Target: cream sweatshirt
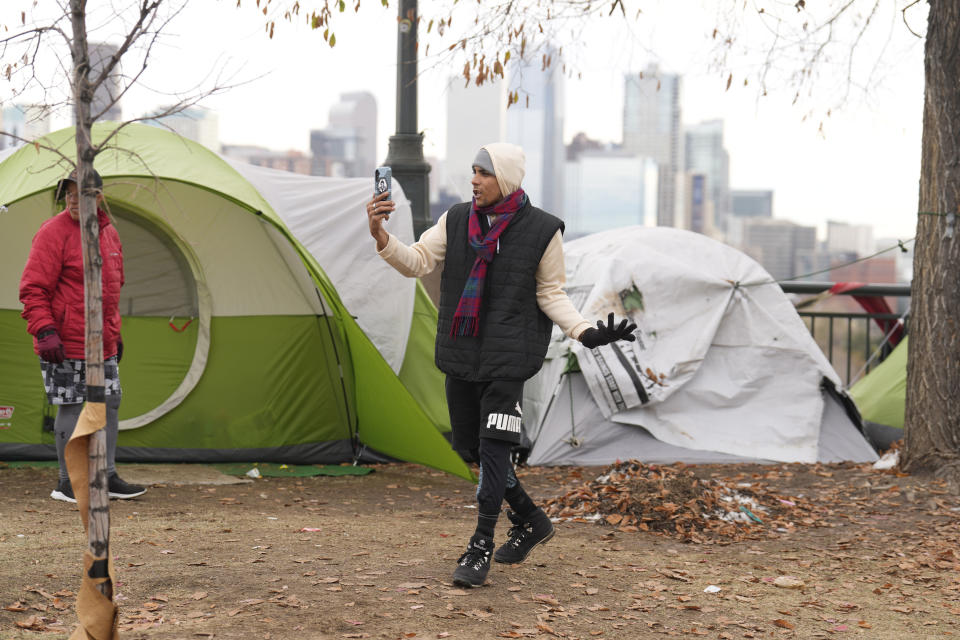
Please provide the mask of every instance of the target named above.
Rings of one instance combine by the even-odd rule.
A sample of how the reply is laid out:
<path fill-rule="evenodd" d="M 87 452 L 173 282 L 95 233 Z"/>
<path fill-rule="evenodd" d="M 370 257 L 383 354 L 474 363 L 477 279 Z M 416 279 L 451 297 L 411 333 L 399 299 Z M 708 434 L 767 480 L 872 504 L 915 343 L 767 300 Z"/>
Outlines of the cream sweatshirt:
<path fill-rule="evenodd" d="M 561 232 L 557 231 L 544 252 L 536 272 L 538 306 L 569 338 L 578 339 L 582 332 L 593 325 L 581 316 L 564 291 L 565 273 Z M 391 233 L 387 245 L 378 254 L 401 274 L 407 277 L 422 277 L 434 271 L 439 263 L 445 259 L 446 247 L 446 212 L 435 225 L 426 230 L 417 242 L 410 246 L 403 244 Z"/>

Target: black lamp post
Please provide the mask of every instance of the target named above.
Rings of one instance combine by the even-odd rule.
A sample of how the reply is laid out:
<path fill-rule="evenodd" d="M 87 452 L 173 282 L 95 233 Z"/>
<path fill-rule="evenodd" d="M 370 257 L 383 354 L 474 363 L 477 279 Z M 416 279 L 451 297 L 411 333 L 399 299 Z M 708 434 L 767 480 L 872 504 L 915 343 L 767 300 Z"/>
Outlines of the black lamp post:
<path fill-rule="evenodd" d="M 411 204 L 415 239 L 432 224 L 429 208 L 429 188 L 428 175 L 430 168 L 423 157 L 423 134 L 417 131 L 417 0 L 399 0 L 397 64 L 396 132 L 389 140 L 388 155 L 384 163 L 392 168 L 392 175 L 399 182 Z"/>

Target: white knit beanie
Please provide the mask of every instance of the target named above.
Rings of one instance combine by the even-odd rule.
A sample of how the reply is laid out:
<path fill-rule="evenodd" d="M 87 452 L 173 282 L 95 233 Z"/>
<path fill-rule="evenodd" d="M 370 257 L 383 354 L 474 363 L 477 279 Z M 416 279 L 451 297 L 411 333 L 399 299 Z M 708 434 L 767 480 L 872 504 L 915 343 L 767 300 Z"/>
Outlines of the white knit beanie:
<path fill-rule="evenodd" d="M 502 197 L 506 197 L 518 189 L 525 174 L 525 155 L 523 150 L 520 146 L 508 143 L 498 143 L 485 144 L 481 149 L 488 153 L 492 162 L 494 171 Z"/>

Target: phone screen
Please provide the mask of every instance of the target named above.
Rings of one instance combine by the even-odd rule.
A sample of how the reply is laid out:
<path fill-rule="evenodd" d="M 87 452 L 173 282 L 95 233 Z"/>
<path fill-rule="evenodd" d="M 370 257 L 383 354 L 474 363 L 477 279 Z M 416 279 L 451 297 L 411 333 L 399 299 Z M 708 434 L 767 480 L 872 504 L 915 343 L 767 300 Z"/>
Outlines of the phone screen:
<path fill-rule="evenodd" d="M 392 175 L 391 168 L 387 166 L 379 167 L 375 170 L 375 189 L 374 194 L 378 195 L 383 192 L 392 190 L 391 184 L 392 180 Z M 391 199 L 390 197 L 385 199 Z"/>

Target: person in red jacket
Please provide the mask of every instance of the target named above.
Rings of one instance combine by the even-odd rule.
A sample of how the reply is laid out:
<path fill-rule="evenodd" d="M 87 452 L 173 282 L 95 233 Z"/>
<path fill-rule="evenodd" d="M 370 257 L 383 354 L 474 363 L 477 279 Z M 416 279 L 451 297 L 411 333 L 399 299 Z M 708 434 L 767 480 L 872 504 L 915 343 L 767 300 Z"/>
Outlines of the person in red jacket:
<path fill-rule="evenodd" d="M 64 461 L 64 449 L 76 425 L 86 399 L 84 270 L 79 215 L 79 193 L 75 171 L 57 184 L 55 200 L 67 202 L 65 210 L 44 223 L 33 238 L 30 253 L 20 282 L 19 297 L 24 307 L 21 315 L 27 322 L 27 332 L 34 336 L 34 351 L 40 358 L 41 371 L 48 402 L 59 407 L 54 427 L 59 466 L 58 484 L 50 497 L 67 502 L 76 502 Z M 144 494 L 146 488 L 125 482 L 117 474 L 115 463 L 121 393 L 118 364 L 123 354 L 119 297 L 124 280 L 122 248 L 118 234 L 110 219 L 102 209 L 102 178 L 94 171 L 102 267 L 103 350 L 104 354 L 108 491 L 111 498 L 129 499 Z"/>

